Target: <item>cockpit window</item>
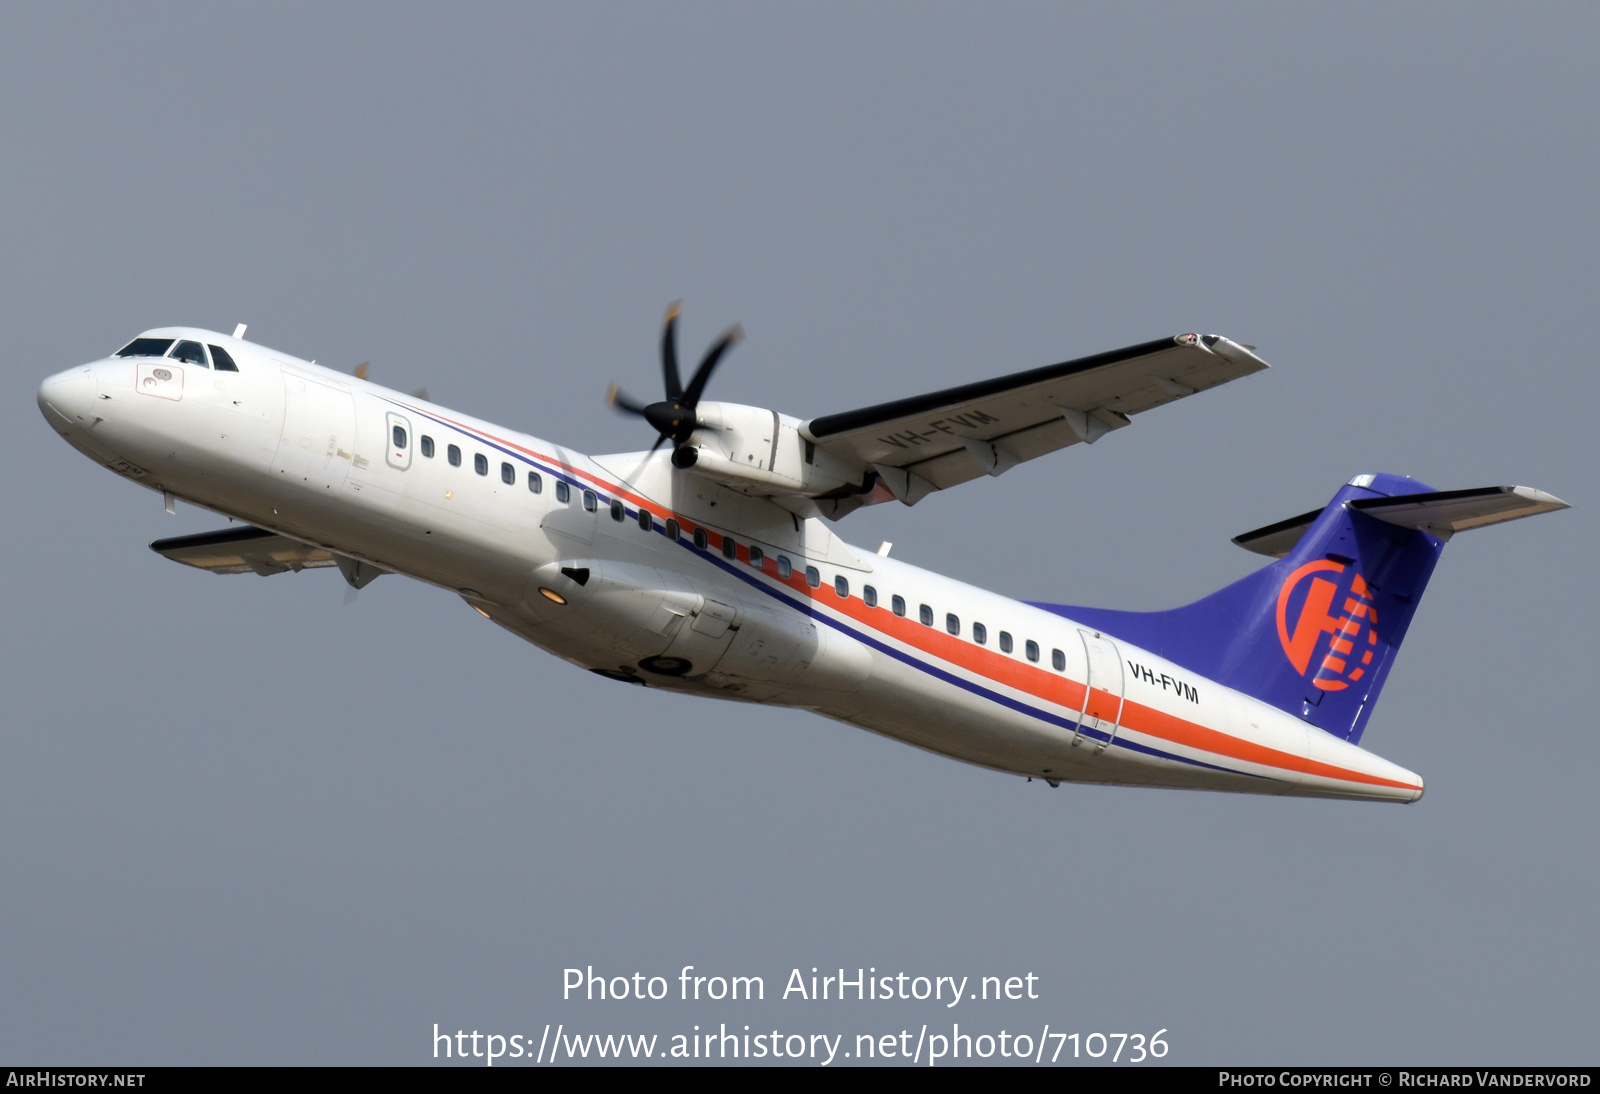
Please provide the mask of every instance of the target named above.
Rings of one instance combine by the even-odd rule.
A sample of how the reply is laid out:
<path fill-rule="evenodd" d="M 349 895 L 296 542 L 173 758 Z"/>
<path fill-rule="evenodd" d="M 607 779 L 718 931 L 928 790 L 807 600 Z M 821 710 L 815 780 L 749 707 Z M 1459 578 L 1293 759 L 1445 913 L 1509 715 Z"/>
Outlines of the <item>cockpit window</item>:
<path fill-rule="evenodd" d="M 197 365 L 204 368 L 210 368 L 204 347 L 198 342 L 185 340 L 180 342 L 175 346 L 170 355 L 174 359 Z"/>
<path fill-rule="evenodd" d="M 137 338 L 118 352 L 116 357 L 162 357 L 173 343 L 173 339 L 149 338 Z"/>
<path fill-rule="evenodd" d="M 236 364 L 228 353 L 220 347 L 215 345 L 209 345 L 211 356 L 214 363 L 214 368 L 218 371 L 238 372 Z"/>

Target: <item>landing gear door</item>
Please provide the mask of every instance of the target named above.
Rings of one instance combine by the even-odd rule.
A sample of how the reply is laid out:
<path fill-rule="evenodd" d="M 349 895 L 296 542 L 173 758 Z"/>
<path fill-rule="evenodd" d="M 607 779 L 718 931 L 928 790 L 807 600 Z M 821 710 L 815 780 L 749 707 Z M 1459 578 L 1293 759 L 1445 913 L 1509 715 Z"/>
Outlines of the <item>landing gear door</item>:
<path fill-rule="evenodd" d="M 711 671 L 720 660 L 736 636 L 738 615 L 736 607 L 705 597 L 702 604 L 692 615 L 688 626 L 680 626 L 664 656 L 685 660 L 690 665 L 680 674 L 695 677 Z"/>
<path fill-rule="evenodd" d="M 1120 726 L 1124 701 L 1125 680 L 1120 652 L 1113 640 L 1096 632 L 1080 630 L 1079 634 L 1085 651 L 1087 695 L 1084 703 L 1085 709 L 1072 742 L 1074 746 L 1093 742 L 1096 753 L 1104 751 L 1114 740 Z"/>

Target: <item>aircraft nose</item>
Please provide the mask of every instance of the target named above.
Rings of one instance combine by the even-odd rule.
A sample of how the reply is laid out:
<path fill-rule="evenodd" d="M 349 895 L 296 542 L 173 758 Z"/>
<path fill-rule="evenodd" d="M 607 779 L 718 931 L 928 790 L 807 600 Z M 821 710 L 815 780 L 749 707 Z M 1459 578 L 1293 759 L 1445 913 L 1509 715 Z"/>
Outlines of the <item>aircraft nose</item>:
<path fill-rule="evenodd" d="M 73 430 L 87 427 L 93 421 L 96 386 L 92 370 L 84 366 L 61 372 L 47 378 L 41 383 L 38 394 L 38 401 L 41 411 L 54 429 L 64 434 Z"/>

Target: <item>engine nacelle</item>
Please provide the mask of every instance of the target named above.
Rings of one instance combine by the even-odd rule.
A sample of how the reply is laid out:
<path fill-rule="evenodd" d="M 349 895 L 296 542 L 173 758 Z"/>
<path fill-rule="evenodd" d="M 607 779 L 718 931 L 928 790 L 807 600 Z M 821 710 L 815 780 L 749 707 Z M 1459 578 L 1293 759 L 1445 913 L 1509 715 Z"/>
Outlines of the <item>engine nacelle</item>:
<path fill-rule="evenodd" d="M 807 443 L 798 430 L 802 422 L 768 409 L 729 403 L 701 402 L 696 409 L 701 425 L 674 454 L 674 466 L 749 495 L 818 495 L 852 482 L 849 471 Z"/>

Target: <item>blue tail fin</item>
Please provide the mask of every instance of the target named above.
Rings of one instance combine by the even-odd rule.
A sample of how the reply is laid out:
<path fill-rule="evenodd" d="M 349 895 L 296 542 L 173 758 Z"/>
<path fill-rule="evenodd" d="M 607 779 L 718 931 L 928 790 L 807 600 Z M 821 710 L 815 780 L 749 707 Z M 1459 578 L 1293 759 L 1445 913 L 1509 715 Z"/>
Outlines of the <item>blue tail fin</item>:
<path fill-rule="evenodd" d="M 1144 613 L 1042 604 L 1038 605 L 1164 657 L 1177 664 L 1296 715 L 1338 737 L 1357 743 L 1446 541 L 1454 529 L 1475 524 L 1429 524 L 1413 514 L 1455 513 L 1468 495 L 1480 510 L 1483 496 L 1510 488 L 1440 494 L 1413 480 L 1393 475 L 1362 475 L 1343 487 L 1323 510 L 1239 538 L 1242 545 L 1283 557 L 1253 574 L 1193 604 L 1169 611 Z M 1368 512 L 1389 512 L 1405 496 L 1408 517 L 1381 519 Z"/>

